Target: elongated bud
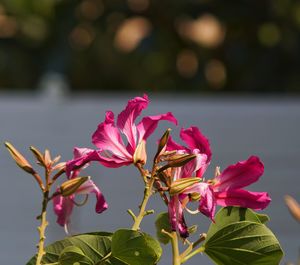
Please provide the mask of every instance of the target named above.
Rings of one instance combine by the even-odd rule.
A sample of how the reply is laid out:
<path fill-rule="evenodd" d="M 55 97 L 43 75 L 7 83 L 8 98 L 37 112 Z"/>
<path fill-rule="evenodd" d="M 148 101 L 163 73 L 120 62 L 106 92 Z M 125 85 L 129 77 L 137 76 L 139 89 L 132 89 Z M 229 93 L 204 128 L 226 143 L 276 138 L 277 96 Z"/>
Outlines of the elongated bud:
<path fill-rule="evenodd" d="M 24 157 L 13 145 L 8 142 L 5 142 L 5 145 L 12 157 L 15 161 L 17 165 L 25 171 L 30 174 L 34 174 L 36 173 L 33 168 L 30 164 Z"/>
<path fill-rule="evenodd" d="M 52 162 L 51 157 L 50 151 L 47 149 L 46 148 L 44 155 L 44 160 L 47 167 L 50 167 Z"/>
<path fill-rule="evenodd" d="M 168 141 L 171 130 L 170 128 L 166 130 L 166 131 L 161 138 L 159 142 L 158 147 L 156 154 L 154 158 L 154 162 L 160 154 L 165 148 Z"/>
<path fill-rule="evenodd" d="M 60 189 L 61 195 L 65 197 L 74 194 L 80 187 L 83 184 L 88 180 L 91 178 L 89 177 L 76 177 L 78 178 L 71 179 L 67 181 L 62 184 L 61 183 Z"/>
<path fill-rule="evenodd" d="M 285 198 L 285 202 L 289 209 L 289 210 L 295 219 L 300 222 L 300 206 L 295 199 L 288 195 L 286 195 Z"/>
<path fill-rule="evenodd" d="M 135 164 L 140 163 L 144 165 L 145 164 L 147 159 L 146 146 L 146 141 L 142 140 L 138 145 L 136 148 L 133 158 L 134 165 Z"/>
<path fill-rule="evenodd" d="M 197 156 L 193 154 L 191 155 L 187 154 L 189 155 L 183 155 L 176 159 L 172 160 L 167 164 L 159 169 L 158 168 L 158 173 L 159 173 L 167 169 L 167 168 L 174 167 L 179 167 L 183 166 L 192 160 Z"/>
<path fill-rule="evenodd" d="M 30 149 L 39 163 L 40 164 L 43 166 L 45 166 L 45 163 L 44 158 L 42 154 L 38 149 L 33 146 L 30 146 Z"/>
<path fill-rule="evenodd" d="M 197 225 L 193 225 L 189 227 L 188 226 L 188 230 L 189 234 L 192 234 L 197 232 L 198 226 Z"/>
<path fill-rule="evenodd" d="M 192 177 L 188 178 L 184 178 L 176 180 L 173 182 L 172 183 L 169 192 L 171 196 L 182 193 L 184 190 L 188 188 L 197 183 L 201 182 L 201 179 L 196 177 Z"/>

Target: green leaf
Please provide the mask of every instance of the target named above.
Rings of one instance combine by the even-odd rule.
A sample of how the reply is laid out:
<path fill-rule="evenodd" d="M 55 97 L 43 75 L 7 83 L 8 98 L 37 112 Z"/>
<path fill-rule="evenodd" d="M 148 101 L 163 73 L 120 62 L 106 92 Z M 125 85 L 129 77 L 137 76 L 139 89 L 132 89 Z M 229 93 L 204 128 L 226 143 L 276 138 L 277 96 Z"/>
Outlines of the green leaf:
<path fill-rule="evenodd" d="M 59 257 L 58 261 L 60 265 L 72 265 L 77 262 L 78 264 L 79 265 L 93 265 L 94 263 L 87 257 L 85 255 L 81 249 L 75 246 L 68 246 L 62 251 Z"/>
<path fill-rule="evenodd" d="M 68 265 L 68 263 L 59 263 L 62 261 L 68 260 L 72 252 L 80 260 L 75 260 L 80 264 L 86 265 L 95 264 L 101 260 L 105 256 L 110 253 L 111 247 L 112 234 L 105 232 L 98 232 L 96 233 L 84 234 L 68 237 L 62 240 L 54 242 L 45 248 L 46 253 L 43 257 L 42 261 L 44 264 L 51 263 L 55 263 L 59 264 Z M 36 258 L 35 255 L 26 265 L 35 265 Z M 110 264 L 112 263 L 106 262 L 105 264 Z M 82 257 L 85 255 L 86 259 Z"/>
<path fill-rule="evenodd" d="M 159 260 L 162 254 L 162 250 L 158 241 L 153 238 L 148 234 L 137 231 L 125 229 L 120 229 L 113 234 L 111 248 L 112 253 L 112 257 L 125 263 L 131 265 L 151 265 L 156 264 Z"/>
<path fill-rule="evenodd" d="M 167 235 L 161 232 L 163 228 L 166 231 L 171 233 L 171 226 L 169 221 L 169 217 L 167 212 L 163 212 L 163 213 L 158 214 L 155 221 L 156 230 L 156 234 L 157 238 L 160 242 L 164 244 L 168 244 L 170 241 L 170 237 Z"/>
<path fill-rule="evenodd" d="M 218 265 L 229 265 L 233 264 L 238 265 L 278 265 L 283 255 L 283 252 L 278 241 L 272 232 L 261 222 L 265 222 L 268 218 L 265 216 L 258 215 L 251 210 L 237 207 L 227 207 L 220 210 L 216 216 L 215 223 L 212 223 L 207 233 L 207 236 L 204 247 L 205 248 L 204 252 Z"/>
<path fill-rule="evenodd" d="M 258 218 L 260 221 L 260 222 L 264 224 L 270 220 L 271 219 L 267 216 L 269 215 L 263 214 L 261 214 L 255 213 Z"/>

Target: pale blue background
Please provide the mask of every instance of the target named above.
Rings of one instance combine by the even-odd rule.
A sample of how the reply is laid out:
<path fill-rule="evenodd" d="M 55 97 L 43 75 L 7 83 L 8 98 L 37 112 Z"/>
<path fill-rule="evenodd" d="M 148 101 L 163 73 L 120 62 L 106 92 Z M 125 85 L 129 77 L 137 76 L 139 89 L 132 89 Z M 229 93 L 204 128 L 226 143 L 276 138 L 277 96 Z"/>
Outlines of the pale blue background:
<path fill-rule="evenodd" d="M 205 175 L 208 179 L 212 176 L 215 166 L 221 166 L 224 170 L 226 166 L 248 158 L 252 154 L 258 155 L 265 164 L 265 173 L 259 182 L 248 188 L 254 191 L 268 191 L 272 198 L 272 202 L 265 212 L 271 216 L 270 227 L 278 237 L 286 253 L 285 261 L 296 261 L 300 244 L 300 225 L 289 214 L 283 200 L 284 194 L 290 194 L 300 201 L 300 176 L 299 172 L 300 156 L 300 99 L 291 97 L 271 96 L 257 97 L 253 96 L 235 97 L 176 96 L 170 95 L 150 95 L 151 103 L 145 114 L 155 114 L 172 111 L 179 121 L 181 126 L 187 127 L 191 125 L 199 126 L 210 140 L 213 153 L 213 159 L 209 169 Z M 41 195 L 36 184 L 31 177 L 15 166 L 2 144 L 6 140 L 11 142 L 28 157 L 32 156 L 28 148 L 32 144 L 40 149 L 49 148 L 55 155 L 61 154 L 64 161 L 70 159 L 73 146 L 92 147 L 90 136 L 104 117 L 105 110 L 112 109 L 116 114 L 121 111 L 129 98 L 136 95 L 115 96 L 111 95 L 80 95 L 69 98 L 54 98 L 36 95 L 15 96 L 3 93 L 0 97 L 0 174 L 1 178 L 0 193 L 0 208 L 1 212 L 0 229 L 0 264 L 17 265 L 24 264 L 34 253 L 37 239 L 36 223 L 35 217 L 39 214 Z M 87 206 L 75 210 L 71 232 L 78 233 L 96 230 L 113 230 L 119 227 L 129 227 L 133 223 L 126 212 L 126 208 L 132 208 L 135 212 L 142 197 L 142 183 L 136 170 L 132 167 L 125 167 L 114 170 L 95 165 L 86 170 L 86 174 L 92 175 L 101 188 L 111 208 L 99 216 L 94 212 L 95 200 L 91 197 Z M 47 244 L 64 237 L 64 230 L 55 224 L 55 217 L 50 206 L 49 213 L 49 226 L 47 230 Z M 156 141 L 169 124 L 162 122 L 157 131 L 149 140 L 147 146 L 149 153 L 153 154 Z M 198 215 L 188 219 L 189 224 L 198 223 L 200 231 L 206 231 L 209 222 L 204 216 Z M 192 258 L 186 265 L 204 265 L 213 264 L 205 256 Z M 146 217 L 141 227 L 150 233 L 154 232 L 153 217 Z M 154 207 L 158 212 L 166 210 L 159 198 L 152 198 L 149 207 Z M 161 264 L 171 264 L 170 249 L 168 245 Z M 179 128 L 172 127 L 172 134 L 177 138 Z"/>

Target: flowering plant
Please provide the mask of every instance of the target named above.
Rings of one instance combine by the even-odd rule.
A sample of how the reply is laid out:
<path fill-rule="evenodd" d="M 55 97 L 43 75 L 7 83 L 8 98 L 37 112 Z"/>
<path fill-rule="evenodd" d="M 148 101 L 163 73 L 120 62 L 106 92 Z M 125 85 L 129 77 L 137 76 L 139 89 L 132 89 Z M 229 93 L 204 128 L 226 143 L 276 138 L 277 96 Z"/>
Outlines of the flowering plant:
<path fill-rule="evenodd" d="M 171 244 L 173 265 L 181 265 L 200 253 L 205 253 L 217 264 L 261 264 L 272 265 L 279 264 L 283 254 L 278 240 L 265 224 L 269 219 L 267 215 L 257 213 L 252 210 L 261 210 L 267 207 L 271 200 L 267 192 L 254 192 L 243 189 L 258 180 L 264 172 L 264 166 L 258 157 L 252 156 L 245 160 L 229 166 L 221 171 L 218 166 L 212 179 L 204 179 L 205 172 L 211 161 L 212 155 L 209 141 L 196 126 L 180 130 L 180 137 L 185 145 L 178 144 L 171 136 L 171 130 L 167 129 L 158 142 L 157 151 L 152 160 L 151 170 L 147 168 L 147 157 L 146 144 L 149 137 L 156 129 L 160 121 L 167 121 L 177 125 L 177 120 L 171 112 L 159 115 L 143 117 L 139 123 L 135 121 L 149 103 L 148 97 L 144 95 L 130 100 L 125 108 L 118 116 L 115 125 L 114 112 L 107 111 L 104 121 L 100 123 L 92 136 L 92 141 L 96 149 L 74 147 L 74 159 L 59 163 L 60 156 L 52 159 L 48 150 L 42 153 L 34 147 L 30 147 L 39 165 L 45 169 L 45 178 L 43 178 L 14 146 L 7 142 L 5 144 L 14 160 L 23 170 L 32 175 L 38 184 L 43 196 L 41 214 L 37 217 L 40 222 L 38 252 L 27 264 L 32 265 L 50 264 L 73 265 L 127 264 L 132 265 L 150 265 L 158 263 L 162 254 L 161 244 Z M 48 205 L 51 201 L 57 218 L 57 223 L 68 231 L 74 206 L 79 206 L 74 197 L 81 194 L 87 197 L 92 193 L 96 196 L 95 212 L 100 213 L 108 209 L 108 204 L 103 194 L 90 177 L 82 176 L 81 172 L 94 161 L 103 166 L 113 168 L 132 165 L 137 168 L 144 185 L 144 195 L 136 214 L 130 209 L 126 210 L 133 220 L 132 228 L 126 229 L 119 229 L 114 232 L 96 232 L 69 236 L 45 247 L 45 233 L 48 223 L 46 219 Z M 148 200 L 154 195 L 160 196 L 166 207 L 166 212 L 157 215 L 155 223 L 157 230 L 156 238 L 141 231 L 141 223 L 147 215 L 154 214 L 154 210 L 147 208 Z M 196 232 L 196 225 L 189 226 L 185 220 L 184 214 L 202 214 L 212 222 L 207 232 L 201 234 L 193 240 L 191 235 Z M 63 176 L 67 177 L 58 187 L 54 187 Z M 191 204 L 197 204 L 196 210 L 191 210 Z M 216 213 L 217 205 L 223 207 Z"/>

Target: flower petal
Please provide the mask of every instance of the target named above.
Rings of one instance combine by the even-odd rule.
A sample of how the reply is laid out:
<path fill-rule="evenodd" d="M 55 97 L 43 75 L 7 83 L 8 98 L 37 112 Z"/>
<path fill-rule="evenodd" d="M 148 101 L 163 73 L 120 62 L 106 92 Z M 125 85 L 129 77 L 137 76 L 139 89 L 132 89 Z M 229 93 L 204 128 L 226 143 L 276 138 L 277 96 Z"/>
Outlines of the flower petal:
<path fill-rule="evenodd" d="M 258 157 L 252 156 L 247 160 L 238 162 L 237 164 L 231 165 L 224 170 L 216 179 L 216 183 L 213 187 L 214 191 L 220 191 L 218 192 L 225 191 L 231 189 L 236 189 L 244 187 L 249 185 L 257 181 L 264 172 L 264 166 Z"/>
<path fill-rule="evenodd" d="M 117 121 L 117 125 L 121 131 L 121 132 L 125 134 L 128 140 L 128 142 L 131 147 L 129 151 L 131 150 L 131 151 L 135 150 L 137 141 L 137 136 L 136 127 L 134 123 L 135 119 L 140 115 L 143 109 L 147 108 L 149 101 L 147 95 L 142 96 L 144 97 L 136 97 L 133 99 L 128 101 L 128 103 L 126 107 L 118 116 Z"/>
<path fill-rule="evenodd" d="M 178 198 L 178 196 L 172 196 L 169 202 L 168 207 L 169 219 L 171 226 L 171 228 L 173 231 L 177 231 L 177 229 L 179 233 L 182 238 L 187 238 L 189 235 L 187 226 L 184 218 L 182 205 L 181 204 Z"/>
<path fill-rule="evenodd" d="M 109 151 L 113 154 L 122 159 L 126 161 L 130 160 L 131 162 L 132 160 L 132 156 L 133 154 L 128 153 L 122 139 L 118 129 L 114 126 L 114 115 L 111 111 L 107 111 L 105 120 L 103 123 L 99 124 L 97 129 L 94 133 L 92 137 L 92 141 L 98 148 Z"/>
<path fill-rule="evenodd" d="M 268 194 L 269 193 L 263 192 L 252 192 L 240 189 L 236 189 L 238 190 L 227 190 L 229 191 L 215 193 L 215 195 L 216 201 L 218 205 L 226 207 L 227 206 L 238 206 L 246 208 L 250 208 L 256 210 L 261 210 L 267 207 L 271 201 L 271 199 Z"/>
<path fill-rule="evenodd" d="M 53 209 L 55 213 L 57 216 L 57 221 L 56 221 L 59 225 L 64 226 L 70 222 L 70 216 L 71 216 L 74 205 L 73 201 L 74 195 L 72 195 L 68 197 L 64 197 L 60 195 L 59 196 L 55 196 L 52 201 L 53 201 Z"/>
<path fill-rule="evenodd" d="M 211 159 L 212 153 L 210 147 L 209 141 L 201 132 L 197 127 L 193 126 L 190 127 L 186 129 L 182 128 L 180 134 L 181 139 L 186 142 L 190 149 L 199 149 L 201 154 L 202 153 L 207 155 L 207 163 L 209 163 Z"/>
<path fill-rule="evenodd" d="M 214 221 L 214 217 L 216 209 L 216 203 L 215 198 L 213 192 L 210 187 L 209 185 L 201 195 L 201 197 L 198 209 L 199 211 L 208 217 L 213 221 Z"/>
<path fill-rule="evenodd" d="M 180 150 L 185 150 L 188 154 L 189 150 L 187 148 L 181 145 L 174 141 L 171 135 L 170 135 L 168 139 L 167 146 L 166 144 L 166 149 L 167 151 Z"/>
<path fill-rule="evenodd" d="M 154 116 L 150 116 L 144 117 L 141 121 L 137 126 L 138 133 L 139 137 L 139 142 L 142 140 L 146 140 L 154 131 L 157 127 L 159 121 L 164 120 L 170 121 L 176 125 L 177 125 L 177 120 L 173 115 L 171 112 L 170 112 L 163 114 Z"/>
<path fill-rule="evenodd" d="M 97 187 L 93 181 L 89 179 L 83 184 L 82 184 L 76 192 L 76 194 L 87 194 L 94 193 L 96 196 L 97 201 L 95 209 L 97 213 L 101 213 L 102 212 L 108 208 L 108 204 L 107 204 L 105 199 L 99 188 Z"/>
<path fill-rule="evenodd" d="M 75 147 L 74 150 L 74 159 L 70 160 L 66 163 L 66 174 L 69 178 L 73 178 L 77 177 L 81 169 L 82 169 L 87 166 L 88 166 L 89 162 L 94 161 L 100 161 L 101 159 L 99 150 L 95 150 L 87 148 L 79 148 Z"/>

